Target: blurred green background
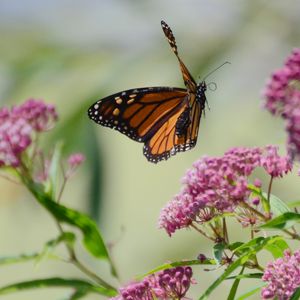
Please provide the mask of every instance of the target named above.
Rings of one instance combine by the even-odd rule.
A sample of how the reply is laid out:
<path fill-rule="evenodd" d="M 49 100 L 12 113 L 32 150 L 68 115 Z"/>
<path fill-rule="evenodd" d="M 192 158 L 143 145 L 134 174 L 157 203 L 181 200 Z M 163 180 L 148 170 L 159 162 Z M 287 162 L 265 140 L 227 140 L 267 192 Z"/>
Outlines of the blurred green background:
<path fill-rule="evenodd" d="M 55 104 L 61 118 L 55 130 L 46 137 L 46 144 L 52 146 L 57 139 L 66 141 L 66 154 L 81 150 L 86 156 L 86 162 L 66 188 L 63 200 L 69 206 L 86 212 L 97 220 L 107 242 L 112 245 L 112 254 L 123 284 L 164 262 L 196 258 L 199 253 L 211 254 L 211 244 L 192 231 L 181 230 L 170 239 L 164 231 L 157 228 L 157 221 L 161 209 L 180 189 L 180 179 L 194 161 L 204 155 L 220 155 L 232 146 L 262 146 L 268 144 L 279 144 L 283 154 L 286 136 L 283 122 L 270 116 L 268 112 L 262 110 L 261 92 L 270 73 L 281 65 L 293 47 L 300 46 L 300 2 L 295 0 L 252 1 L 180 0 L 149 1 L 119 0 L 80 0 L 24 1 L 0 0 L 0 105 L 16 104 L 33 97 Z M 157 165 L 149 164 L 142 153 L 142 144 L 136 143 L 115 131 L 95 125 L 86 116 L 87 107 L 100 98 L 125 89 L 149 86 L 184 86 L 177 61 L 165 39 L 160 26 L 161 18 L 173 28 L 181 56 L 195 78 L 202 77 L 225 61 L 231 62 L 208 78 L 217 84 L 218 90 L 206 92 L 210 108 L 201 122 L 199 139 L 196 148 Z M 0 256 L 15 255 L 24 252 L 29 253 L 42 249 L 43 243 L 57 235 L 56 227 L 47 213 L 33 201 L 23 187 L 14 185 L 0 178 Z M 81 274 L 71 266 L 53 261 L 36 264 L 30 263 L 0 268 L 0 286 L 18 281 L 51 276 L 77 277 Z M 273 193 L 285 200 L 299 200 L 299 180 L 294 174 L 275 182 Z M 44 289 L 4 296 L 0 299 L 62 299 L 69 294 L 68 290 Z M 194 267 L 197 284 L 189 295 L 194 299 L 222 271 L 204 272 Z M 110 278 L 107 264 L 88 258 L 79 247 L 82 259 L 97 272 L 117 283 Z M 230 240 L 246 240 L 249 236 L 246 229 L 235 229 Z M 221 286 L 211 299 L 223 299 L 230 282 Z M 102 299 L 94 294 L 85 299 Z M 245 290 L 255 284 L 251 282 L 244 285 Z"/>

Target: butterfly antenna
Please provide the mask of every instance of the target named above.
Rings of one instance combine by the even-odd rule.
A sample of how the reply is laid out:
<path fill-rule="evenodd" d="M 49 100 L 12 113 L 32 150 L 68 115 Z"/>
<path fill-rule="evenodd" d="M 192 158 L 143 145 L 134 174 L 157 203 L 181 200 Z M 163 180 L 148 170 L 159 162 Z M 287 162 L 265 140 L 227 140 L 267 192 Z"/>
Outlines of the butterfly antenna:
<path fill-rule="evenodd" d="M 219 66 L 207 74 L 203 79 L 203 81 L 206 81 L 204 80 L 216 71 L 222 67 L 226 64 L 231 64 L 231 63 L 227 61 L 223 63 Z"/>

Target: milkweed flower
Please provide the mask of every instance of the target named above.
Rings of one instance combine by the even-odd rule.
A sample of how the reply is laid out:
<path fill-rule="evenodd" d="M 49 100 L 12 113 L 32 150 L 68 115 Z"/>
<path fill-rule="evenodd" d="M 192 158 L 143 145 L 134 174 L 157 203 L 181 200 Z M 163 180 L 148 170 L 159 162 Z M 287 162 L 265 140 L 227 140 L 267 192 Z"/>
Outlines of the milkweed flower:
<path fill-rule="evenodd" d="M 194 283 L 192 276 L 192 271 L 191 267 L 185 266 L 187 267 L 182 266 L 164 270 L 146 277 L 140 282 L 134 282 L 124 287 L 119 289 L 120 295 L 110 299 L 117 300 L 152 300 L 156 299 L 160 300 L 177 299 L 184 299 L 185 296 L 189 288 L 191 283 Z"/>
<path fill-rule="evenodd" d="M 267 146 L 266 149 L 266 155 L 261 158 L 261 164 L 269 175 L 273 177 L 281 177 L 288 172 L 292 170 L 292 163 L 289 157 L 287 156 L 280 156 L 278 153 L 278 147 L 272 146 Z"/>
<path fill-rule="evenodd" d="M 54 106 L 45 104 L 41 101 L 31 99 L 22 104 L 11 109 L 5 107 L 0 109 L 0 166 L 7 166 L 18 167 L 21 162 L 21 158 L 22 154 L 31 144 L 35 133 L 47 130 L 57 119 L 57 115 Z"/>
<path fill-rule="evenodd" d="M 286 120 L 286 130 L 288 134 L 288 140 L 287 142 L 289 155 L 294 159 L 300 159 L 300 48 L 295 48 L 287 58 L 284 66 L 280 69 L 274 72 L 269 80 L 263 93 L 265 100 L 264 107 L 274 115 L 279 115 Z"/>
<path fill-rule="evenodd" d="M 268 263 L 265 270 L 263 275 L 262 280 L 269 284 L 261 290 L 261 295 L 263 299 L 271 299 L 275 298 L 279 300 L 288 300 L 293 294 L 298 287 L 300 287 L 300 250 L 296 251 L 293 255 L 289 250 L 285 250 L 283 258 L 278 259 L 273 262 Z"/>
<path fill-rule="evenodd" d="M 57 120 L 58 116 L 54 105 L 45 103 L 41 100 L 30 99 L 20 105 L 13 107 L 12 110 L 12 115 L 15 115 L 16 117 L 20 117 L 26 120 L 33 128 L 37 132 L 41 132 L 46 131 L 52 128 Z"/>
<path fill-rule="evenodd" d="M 239 147 L 233 148 L 228 151 L 221 157 L 204 157 L 194 163 L 192 168 L 187 171 L 182 181 L 184 185 L 183 189 L 162 209 L 159 220 L 159 227 L 165 229 L 170 236 L 178 229 L 188 227 L 194 223 L 201 224 L 211 220 L 214 217 L 227 212 L 232 213 L 243 203 L 254 206 L 258 205 L 257 198 L 254 202 L 249 198 L 252 192 L 249 188 L 249 177 L 255 168 L 262 167 L 273 177 L 279 177 L 291 170 L 291 164 L 288 157 L 282 157 L 278 155 L 278 148 L 274 146 L 268 146 L 264 148 L 251 148 Z M 240 222 L 245 226 L 254 223 L 253 219 L 250 215 L 246 221 Z M 259 179 L 253 181 L 258 187 L 262 185 Z"/>

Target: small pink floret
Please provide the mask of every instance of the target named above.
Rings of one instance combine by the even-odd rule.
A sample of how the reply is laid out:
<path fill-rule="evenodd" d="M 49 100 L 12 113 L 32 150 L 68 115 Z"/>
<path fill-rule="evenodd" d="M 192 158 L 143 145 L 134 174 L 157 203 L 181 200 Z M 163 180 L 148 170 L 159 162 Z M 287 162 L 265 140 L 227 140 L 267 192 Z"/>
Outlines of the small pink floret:
<path fill-rule="evenodd" d="M 68 163 L 72 169 L 73 168 L 74 168 L 78 166 L 83 162 L 84 162 L 85 158 L 85 156 L 83 154 L 79 153 L 75 153 L 71 155 L 70 155 L 68 159 Z"/>

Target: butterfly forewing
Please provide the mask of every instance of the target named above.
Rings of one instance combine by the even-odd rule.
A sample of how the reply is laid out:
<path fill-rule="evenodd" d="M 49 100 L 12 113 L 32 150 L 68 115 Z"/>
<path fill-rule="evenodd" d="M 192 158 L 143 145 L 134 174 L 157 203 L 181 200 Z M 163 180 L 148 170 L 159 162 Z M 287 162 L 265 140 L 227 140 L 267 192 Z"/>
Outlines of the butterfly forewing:
<path fill-rule="evenodd" d="M 175 113 L 179 107 L 183 105 L 183 101 L 187 94 L 186 90 L 178 88 L 162 87 L 153 87 L 151 88 L 141 88 L 124 91 L 110 96 L 98 101 L 91 106 L 88 111 L 89 117 L 98 124 L 112 128 L 117 130 L 136 141 L 144 142 L 155 129 L 167 118 Z"/>
<path fill-rule="evenodd" d="M 194 93 L 196 92 L 197 85 L 195 81 L 187 68 L 179 56 L 175 38 L 171 29 L 164 21 L 161 21 L 161 25 L 164 33 L 171 47 L 179 62 L 184 82 L 188 90 Z"/>

